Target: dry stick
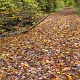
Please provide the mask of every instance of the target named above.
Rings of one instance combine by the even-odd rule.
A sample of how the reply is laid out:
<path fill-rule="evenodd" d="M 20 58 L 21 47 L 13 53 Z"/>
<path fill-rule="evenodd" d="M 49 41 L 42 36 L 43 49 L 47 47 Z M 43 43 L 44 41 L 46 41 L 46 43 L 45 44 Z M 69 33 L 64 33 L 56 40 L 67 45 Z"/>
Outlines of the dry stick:
<path fill-rule="evenodd" d="M 25 31 L 21 32 L 23 34 L 27 33 L 27 32 L 35 27 L 40 23 L 46 19 L 49 15 L 47 15 L 47 16 L 43 18 L 35 24 L 30 28 Z"/>
<path fill-rule="evenodd" d="M 27 33 L 27 32 L 35 27 L 47 18 L 50 14 L 48 15 L 45 17 L 44 17 L 39 21 L 31 27 L 24 31 L 12 33 L 10 33 L 7 35 L 0 35 L 0 39 L 5 38 L 9 36 L 13 36 L 19 34 L 23 34 Z"/>

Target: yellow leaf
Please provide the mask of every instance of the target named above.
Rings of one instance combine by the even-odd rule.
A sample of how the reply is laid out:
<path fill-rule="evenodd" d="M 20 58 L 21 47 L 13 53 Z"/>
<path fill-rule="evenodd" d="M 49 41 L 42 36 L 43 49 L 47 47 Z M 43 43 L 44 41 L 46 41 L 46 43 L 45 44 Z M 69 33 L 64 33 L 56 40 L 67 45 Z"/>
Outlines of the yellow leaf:
<path fill-rule="evenodd" d="M 51 40 L 47 40 L 48 43 L 52 41 Z"/>
<path fill-rule="evenodd" d="M 46 61 L 44 60 L 41 61 L 43 62 L 41 63 L 46 64 Z"/>
<path fill-rule="evenodd" d="M 24 52 L 22 52 L 22 55 L 24 55 Z"/>
<path fill-rule="evenodd" d="M 68 79 L 69 78 L 68 80 L 74 80 L 72 78 L 72 76 L 68 75 Z"/>
<path fill-rule="evenodd" d="M 31 48 L 33 46 L 29 45 L 28 44 L 28 48 Z"/>
<path fill-rule="evenodd" d="M 73 64 L 76 65 L 80 63 L 76 62 Z"/>
<path fill-rule="evenodd" d="M 56 77 L 58 78 L 52 78 L 52 80 L 60 80 L 60 78 Z"/>
<path fill-rule="evenodd" d="M 68 67 L 66 67 L 62 69 L 62 73 L 63 72 L 71 69 Z"/>
<path fill-rule="evenodd" d="M 18 52 L 15 53 L 18 54 Z"/>
<path fill-rule="evenodd" d="M 24 59 L 27 60 L 29 58 L 27 57 Z"/>
<path fill-rule="evenodd" d="M 2 54 L 0 57 L 1 60 L 5 55 L 6 54 Z"/>
<path fill-rule="evenodd" d="M 61 74 L 63 75 L 67 73 L 63 72 Z"/>
<path fill-rule="evenodd" d="M 69 52 L 71 51 L 68 51 L 64 53 L 68 54 L 71 53 Z"/>
<path fill-rule="evenodd" d="M 29 65 L 26 61 L 24 64 L 24 66 L 29 67 Z"/>
<path fill-rule="evenodd" d="M 2 74 L 0 74 L 0 80 L 2 79 Z"/>
<path fill-rule="evenodd" d="M 65 64 L 62 62 L 58 64 L 59 66 Z"/>
<path fill-rule="evenodd" d="M 70 54 L 70 51 L 65 52 L 61 53 L 61 55 L 68 54 Z"/>
<path fill-rule="evenodd" d="M 76 76 L 76 78 L 79 78 L 79 76 Z"/>

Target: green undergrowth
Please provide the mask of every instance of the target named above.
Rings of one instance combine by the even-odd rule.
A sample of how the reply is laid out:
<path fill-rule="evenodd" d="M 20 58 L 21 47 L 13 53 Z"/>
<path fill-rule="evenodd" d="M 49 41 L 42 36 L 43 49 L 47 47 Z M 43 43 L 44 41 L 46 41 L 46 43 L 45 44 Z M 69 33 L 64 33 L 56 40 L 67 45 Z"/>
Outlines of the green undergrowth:
<path fill-rule="evenodd" d="M 11 20 L 9 20 L 8 23 L 0 25 L 0 33 L 1 37 L 3 35 L 9 35 L 11 33 L 15 34 L 13 33 L 17 32 L 21 32 L 26 30 L 30 27 L 28 26 L 32 26 L 35 25 L 38 21 L 44 17 L 45 17 L 50 13 L 39 12 L 41 13 L 36 13 L 38 14 L 31 16 L 33 17 L 29 17 L 25 19 L 21 20 L 17 19 L 18 18 Z"/>
<path fill-rule="evenodd" d="M 79 14 L 80 10 L 80 6 L 79 8 L 80 3 L 79 4 L 80 0 L 66 0 L 68 1 L 64 0 L 16 0 L 18 1 L 14 0 L 1 0 L 0 3 L 0 35 L 4 35 L 10 33 L 16 32 L 23 31 L 29 28 L 29 26 L 31 26 L 35 24 L 41 19 L 51 13 L 53 13 L 61 10 L 66 6 L 73 7 L 75 5 L 77 7 L 79 7 L 76 9 Z"/>

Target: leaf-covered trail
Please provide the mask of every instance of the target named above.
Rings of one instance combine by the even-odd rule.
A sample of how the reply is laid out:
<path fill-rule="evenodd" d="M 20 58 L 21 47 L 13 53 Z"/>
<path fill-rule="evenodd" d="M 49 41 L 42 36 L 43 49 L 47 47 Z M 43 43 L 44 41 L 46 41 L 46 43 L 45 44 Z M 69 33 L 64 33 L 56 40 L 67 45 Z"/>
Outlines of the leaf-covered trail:
<path fill-rule="evenodd" d="M 50 15 L 47 19 L 42 22 L 37 26 L 26 34 L 18 35 L 14 37 L 11 37 L 3 39 L 0 40 L 0 80 L 9 80 L 7 79 L 14 80 L 79 80 L 80 78 L 80 41 L 80 19 L 72 9 L 68 8 L 65 9 Z"/>

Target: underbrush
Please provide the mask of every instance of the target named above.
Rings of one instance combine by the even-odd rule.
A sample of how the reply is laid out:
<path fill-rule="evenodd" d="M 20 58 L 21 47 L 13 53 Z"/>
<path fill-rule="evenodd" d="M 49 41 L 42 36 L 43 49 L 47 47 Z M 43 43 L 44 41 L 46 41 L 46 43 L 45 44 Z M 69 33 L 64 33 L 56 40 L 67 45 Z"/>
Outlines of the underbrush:
<path fill-rule="evenodd" d="M 32 26 L 35 25 L 42 18 L 44 17 L 47 16 L 48 13 L 43 13 L 43 12 L 41 12 L 31 16 L 30 15 L 28 15 L 27 14 L 25 15 L 24 13 L 23 16 L 21 15 L 19 16 L 18 17 L 17 16 L 15 18 L 12 18 L 13 16 L 10 17 L 10 16 L 5 17 L 8 19 L 1 19 L 2 23 L 0 21 L 1 25 L 0 25 L 0 35 L 2 36 L 2 35 L 8 35 L 9 33 L 21 32 L 21 31 L 24 31 L 29 28 L 29 26 Z M 24 18 L 23 16 L 25 16 Z M 23 17 L 23 18 L 22 17 Z"/>

